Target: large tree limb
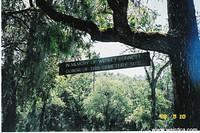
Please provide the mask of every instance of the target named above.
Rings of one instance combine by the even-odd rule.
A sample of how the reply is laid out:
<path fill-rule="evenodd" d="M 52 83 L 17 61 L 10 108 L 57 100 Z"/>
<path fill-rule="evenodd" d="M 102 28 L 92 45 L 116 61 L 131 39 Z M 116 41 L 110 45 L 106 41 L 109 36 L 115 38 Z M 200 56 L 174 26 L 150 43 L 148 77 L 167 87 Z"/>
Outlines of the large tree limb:
<path fill-rule="evenodd" d="M 171 45 L 174 45 L 170 42 L 172 42 L 172 38 L 167 34 L 155 33 L 157 32 L 153 33 L 139 32 L 132 32 L 132 34 L 131 43 L 128 45 L 145 50 L 149 50 L 156 51 L 167 54 L 170 54 L 171 49 Z"/>
<path fill-rule="evenodd" d="M 110 28 L 103 31 L 99 30 L 98 26 L 94 23 L 90 21 L 82 20 L 69 15 L 63 14 L 53 9 L 43 0 L 36 0 L 36 2 L 37 6 L 41 8 L 49 17 L 55 21 L 64 23 L 65 24 L 79 30 L 89 33 L 91 36 L 92 40 L 100 41 L 105 42 L 120 42 L 128 45 L 134 47 L 146 50 L 159 51 L 157 52 L 167 53 L 167 55 L 170 51 L 170 38 L 167 34 L 151 33 L 139 32 L 135 32 L 131 31 L 125 34 L 121 34 L 117 31 L 115 30 L 118 26 L 122 28 L 124 26 L 121 22 L 117 20 L 119 22 L 114 21 L 114 23 L 119 23 L 114 26 L 114 28 Z M 122 21 L 126 21 L 128 20 L 124 18 Z M 126 6 L 125 4 L 124 8 L 125 10 Z M 116 10 L 120 10 L 122 9 L 118 9 Z"/>
<path fill-rule="evenodd" d="M 128 24 L 127 16 L 128 0 L 107 0 L 110 8 L 113 10 L 113 14 L 114 28 L 116 32 L 120 35 L 122 34 L 122 35 L 126 34 L 130 34 L 131 30 Z"/>
<path fill-rule="evenodd" d="M 86 21 L 75 18 L 73 16 L 67 15 L 60 13 L 53 9 L 43 0 L 36 0 L 37 7 L 38 5 L 49 17 L 55 21 L 60 22 L 66 23 L 68 25 L 75 28 L 80 30 L 83 31 L 90 33 L 94 32 L 98 32 L 98 27 L 93 23 L 89 21 Z"/>
<path fill-rule="evenodd" d="M 108 29 L 104 31 L 100 31 L 96 24 L 90 21 L 87 21 L 76 18 L 72 16 L 63 14 L 58 12 L 50 7 L 44 0 L 36 0 L 36 5 L 42 9 L 50 18 L 57 22 L 61 22 L 81 31 L 84 31 L 90 34 L 92 39 L 94 40 L 107 42 L 111 41 L 116 42 L 118 41 L 115 36 L 116 36 L 113 29 Z"/>

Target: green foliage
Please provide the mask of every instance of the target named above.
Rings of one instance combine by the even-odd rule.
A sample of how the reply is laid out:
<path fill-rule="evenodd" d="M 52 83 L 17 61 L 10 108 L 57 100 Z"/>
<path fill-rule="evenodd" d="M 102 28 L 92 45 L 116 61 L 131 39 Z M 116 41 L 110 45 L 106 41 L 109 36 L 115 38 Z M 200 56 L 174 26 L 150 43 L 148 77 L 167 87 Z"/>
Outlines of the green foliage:
<path fill-rule="evenodd" d="M 150 128 L 150 111 L 151 105 L 149 99 L 149 95 L 150 93 L 147 82 L 146 82 L 142 80 L 133 80 L 135 81 L 131 83 L 131 87 L 129 88 L 127 88 L 127 92 L 126 92 L 128 96 L 131 100 L 132 104 L 132 112 L 128 118 L 127 119 L 128 122 L 134 121 L 136 124 L 136 129 L 139 130 L 149 130 Z"/>
<path fill-rule="evenodd" d="M 104 76 L 100 77 L 98 77 L 96 83 L 95 82 L 95 87 L 93 91 L 87 98 L 84 102 L 84 106 L 86 111 L 86 114 L 92 119 L 96 118 L 93 121 L 100 123 L 105 123 L 101 130 L 123 130 L 123 120 L 124 122 L 126 116 L 130 110 L 130 100 L 125 97 L 124 92 L 125 87 L 123 86 L 123 82 L 115 79 L 112 79 L 112 77 Z"/>
<path fill-rule="evenodd" d="M 151 108 L 150 95 L 150 88 L 148 87 L 148 83 L 144 80 L 131 79 L 131 78 L 121 75 L 114 75 L 104 73 L 106 74 L 101 74 L 96 77 L 95 89 L 91 93 L 84 102 L 86 113 L 89 117 L 93 123 L 95 123 L 102 126 L 97 126 L 96 130 L 146 130 L 150 130 L 151 113 L 150 112 Z M 168 113 L 172 110 L 169 108 L 171 104 L 165 97 L 165 93 L 159 90 L 158 95 L 158 111 L 164 113 Z M 165 121 L 160 120 L 161 124 L 165 125 Z M 108 124 L 108 129 L 106 127 L 106 120 Z M 157 127 L 162 127 L 161 125 Z"/>
<path fill-rule="evenodd" d="M 97 130 L 150 130 L 150 109 L 151 107 L 149 98 L 150 90 L 146 81 L 128 77 L 123 75 L 115 75 L 108 73 L 92 75 L 92 73 L 63 76 L 58 76 L 58 63 L 64 61 L 79 60 L 85 56 L 87 58 L 95 58 L 99 55 L 90 51 L 91 42 L 85 42 L 83 38 L 86 34 L 68 27 L 60 23 L 53 22 L 41 12 L 33 8 L 24 11 L 28 5 L 21 0 L 17 1 L 3 0 L 2 3 L 3 16 L 2 23 L 3 37 L 2 35 L 3 59 L 2 67 L 3 69 L 3 79 L 2 83 L 3 89 L 3 117 L 7 112 L 7 105 L 10 103 L 17 103 L 12 107 L 17 107 L 15 111 L 17 115 L 16 124 L 16 131 L 66 131 Z M 59 11 L 86 20 L 93 20 L 102 30 L 113 26 L 112 19 L 112 11 L 108 6 L 106 0 L 73 0 L 55 1 L 49 0 L 49 5 L 54 7 Z M 146 9 L 142 8 L 133 7 L 133 5 L 129 5 L 128 16 L 131 28 L 135 29 L 139 26 L 144 27 L 149 27 L 153 14 L 149 13 Z M 162 89 L 166 87 L 164 80 L 168 79 L 163 77 L 163 82 L 159 81 L 158 111 L 169 113 L 169 107 L 171 103 L 167 100 L 166 93 L 167 89 Z M 139 10 L 143 15 L 140 17 L 132 12 L 131 8 Z M 164 125 L 162 120 L 159 120 L 159 127 L 163 127 Z M 13 99 L 9 98 L 14 95 L 13 90 L 17 92 Z M 22 13 L 15 13 L 22 10 Z"/>

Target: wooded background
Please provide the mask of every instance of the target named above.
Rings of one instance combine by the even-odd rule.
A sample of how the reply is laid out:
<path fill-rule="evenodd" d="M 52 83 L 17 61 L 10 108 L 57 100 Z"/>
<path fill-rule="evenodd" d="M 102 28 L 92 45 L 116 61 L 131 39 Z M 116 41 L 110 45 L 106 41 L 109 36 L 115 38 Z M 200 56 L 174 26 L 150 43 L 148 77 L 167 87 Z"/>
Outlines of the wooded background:
<path fill-rule="evenodd" d="M 150 130 L 156 128 L 200 128 L 200 71 L 199 67 L 200 63 L 200 46 L 198 32 L 199 17 L 195 15 L 195 10 L 193 0 L 167 0 L 168 14 L 168 31 L 164 34 L 162 26 L 155 24 L 155 19 L 160 14 L 143 5 L 144 1 L 138 0 L 65 0 L 60 1 L 56 0 L 38 0 L 34 1 L 12 0 L 2 0 L 2 66 L 2 131 L 83 131 Z M 131 46 L 129 50 L 133 53 L 147 51 L 151 51 L 151 66 L 145 68 L 146 76 L 133 78 L 120 74 L 105 73 L 96 74 L 95 72 L 83 74 L 59 76 L 58 69 L 58 63 L 68 61 L 77 61 L 84 58 L 89 59 L 94 59 L 99 58 L 99 54 L 91 50 L 92 45 L 95 41 L 110 42 L 119 42 Z M 186 114 L 186 119 L 179 119 L 180 114 Z M 168 114 L 167 119 L 160 118 L 161 114 Z M 92 37 L 87 42 L 83 39 L 88 36 Z M 177 118 L 172 118 L 173 114 L 177 114 Z"/>

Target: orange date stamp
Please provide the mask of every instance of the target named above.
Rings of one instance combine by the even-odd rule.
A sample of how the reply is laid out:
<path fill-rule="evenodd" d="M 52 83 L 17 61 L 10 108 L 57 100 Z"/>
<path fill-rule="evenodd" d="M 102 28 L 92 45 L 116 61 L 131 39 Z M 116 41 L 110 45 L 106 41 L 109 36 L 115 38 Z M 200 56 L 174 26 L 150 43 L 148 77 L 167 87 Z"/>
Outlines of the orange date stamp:
<path fill-rule="evenodd" d="M 165 120 L 169 118 L 178 119 L 183 120 L 187 118 L 186 114 L 174 114 L 170 115 L 164 114 L 159 114 L 159 118 Z"/>

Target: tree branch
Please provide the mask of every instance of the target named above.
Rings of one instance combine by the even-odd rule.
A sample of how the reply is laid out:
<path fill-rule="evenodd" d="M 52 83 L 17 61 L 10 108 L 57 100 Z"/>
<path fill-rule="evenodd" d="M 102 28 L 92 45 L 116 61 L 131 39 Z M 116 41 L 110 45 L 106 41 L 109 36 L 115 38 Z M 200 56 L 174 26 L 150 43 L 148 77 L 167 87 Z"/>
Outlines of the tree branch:
<path fill-rule="evenodd" d="M 157 51 L 162 53 L 169 54 L 171 50 L 171 44 L 172 38 L 167 34 L 163 34 L 155 32 L 156 33 L 151 32 L 153 33 L 139 32 L 132 32 L 132 38 L 130 46 L 132 45 L 134 47 L 139 48 L 144 50 L 148 50 Z"/>
<path fill-rule="evenodd" d="M 147 79 L 149 83 L 150 86 L 151 82 L 151 78 L 149 73 L 146 67 L 144 68 L 145 70 L 145 74 L 146 72 Z"/>
<path fill-rule="evenodd" d="M 24 13 L 37 11 L 39 10 L 35 9 L 28 8 L 26 9 L 25 9 L 17 11 L 2 11 L 2 15 L 8 15 L 6 16 L 12 15 Z"/>
<path fill-rule="evenodd" d="M 170 65 L 170 61 L 169 61 L 164 65 L 162 66 L 156 75 L 155 81 L 156 80 L 157 81 L 160 76 L 162 72 L 166 67 Z"/>
<path fill-rule="evenodd" d="M 60 13 L 53 9 L 43 0 L 36 0 L 36 5 L 42 9 L 50 18 L 57 22 L 61 22 L 76 29 L 89 33 L 91 36 L 92 40 L 94 40 L 106 42 L 113 41 L 113 42 L 117 42 L 118 40 L 114 31 L 112 28 L 102 31 L 100 31 L 96 24 L 90 21 L 80 20 L 82 19 L 74 18 L 73 16 L 67 15 Z"/>
<path fill-rule="evenodd" d="M 86 21 L 75 18 L 73 16 L 67 15 L 60 13 L 53 9 L 43 0 L 36 0 L 37 7 L 38 5 L 49 17 L 55 21 L 60 22 L 66 23 L 67 24 L 72 27 L 73 27 L 82 31 L 88 32 L 89 33 L 96 32 L 98 31 L 98 27 L 93 23 L 90 21 Z"/>
<path fill-rule="evenodd" d="M 91 35 L 91 39 L 93 40 L 105 42 L 120 42 L 128 45 L 134 47 L 139 48 L 145 50 L 149 50 L 161 52 L 167 54 L 171 51 L 170 41 L 171 37 L 166 34 L 155 33 L 135 32 L 131 32 L 129 28 L 126 15 L 127 15 L 127 4 L 128 0 L 124 0 L 126 1 L 124 3 L 123 0 L 108 0 L 110 6 L 114 13 L 113 16 L 115 18 L 114 23 L 114 28 L 110 28 L 103 31 L 99 30 L 98 26 L 94 23 L 90 21 L 87 21 L 76 18 L 72 16 L 63 14 L 58 12 L 50 7 L 44 0 L 36 0 L 36 5 L 42 9 L 49 17 L 55 21 L 60 22 L 61 22 L 75 28 L 76 29 L 89 33 Z M 118 7 L 112 7 L 112 3 L 114 6 L 116 3 L 117 1 L 123 5 L 118 5 Z M 122 20 L 116 18 L 119 17 L 123 16 Z M 120 11 L 118 10 L 123 10 L 124 11 Z"/>
<path fill-rule="evenodd" d="M 110 8 L 113 10 L 113 14 L 114 28 L 118 34 L 123 36 L 125 34 L 130 34 L 131 32 L 131 30 L 128 24 L 127 16 L 128 0 L 107 0 L 108 3 Z"/>

